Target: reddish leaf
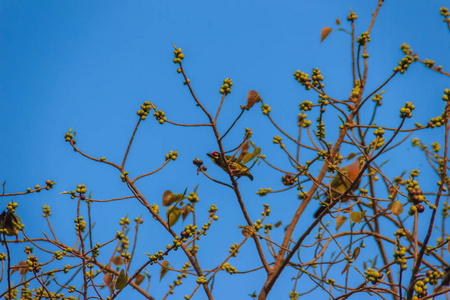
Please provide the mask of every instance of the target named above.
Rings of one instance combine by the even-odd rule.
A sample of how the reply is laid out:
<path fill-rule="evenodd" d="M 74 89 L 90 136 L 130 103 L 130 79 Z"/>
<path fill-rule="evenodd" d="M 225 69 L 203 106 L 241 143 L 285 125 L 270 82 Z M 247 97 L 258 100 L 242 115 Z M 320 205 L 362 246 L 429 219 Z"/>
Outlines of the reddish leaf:
<path fill-rule="evenodd" d="M 260 97 L 259 93 L 253 90 L 251 90 L 248 92 L 246 108 L 249 109 L 256 103 L 260 102 L 261 101 L 261 97 Z"/>
<path fill-rule="evenodd" d="M 145 278 L 146 277 L 142 274 L 138 274 L 135 279 L 135 283 L 139 286 L 143 281 Z"/>
<path fill-rule="evenodd" d="M 331 33 L 332 29 L 333 28 L 328 27 L 324 27 L 321 32 L 321 42 Z"/>

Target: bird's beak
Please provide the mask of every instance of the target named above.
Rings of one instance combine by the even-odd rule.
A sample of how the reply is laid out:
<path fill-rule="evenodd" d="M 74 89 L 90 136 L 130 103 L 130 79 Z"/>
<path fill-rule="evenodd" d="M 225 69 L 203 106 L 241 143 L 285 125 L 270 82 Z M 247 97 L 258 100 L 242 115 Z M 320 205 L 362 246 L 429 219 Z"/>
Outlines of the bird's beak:
<path fill-rule="evenodd" d="M 213 157 L 213 155 L 211 153 L 207 153 L 207 156 L 211 157 L 212 159 Z"/>

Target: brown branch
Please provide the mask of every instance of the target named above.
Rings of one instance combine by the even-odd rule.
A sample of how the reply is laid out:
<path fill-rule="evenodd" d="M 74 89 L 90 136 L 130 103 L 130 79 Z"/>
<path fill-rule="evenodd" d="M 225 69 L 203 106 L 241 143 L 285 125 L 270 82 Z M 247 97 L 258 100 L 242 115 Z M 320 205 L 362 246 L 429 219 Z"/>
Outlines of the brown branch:
<path fill-rule="evenodd" d="M 447 178 L 447 164 L 448 160 L 449 140 L 449 131 L 450 129 L 449 120 L 450 102 L 447 101 L 445 112 L 445 140 L 443 170 L 441 174 L 441 180 L 435 202 L 436 209 L 433 209 L 431 218 L 429 224 L 427 233 L 422 245 L 419 253 L 413 267 L 412 272 L 410 283 L 407 293 L 407 298 L 410 299 L 414 291 L 414 286 L 422 261 L 424 255 L 433 230 L 434 223 L 441 195 L 442 195 L 444 185 Z"/>

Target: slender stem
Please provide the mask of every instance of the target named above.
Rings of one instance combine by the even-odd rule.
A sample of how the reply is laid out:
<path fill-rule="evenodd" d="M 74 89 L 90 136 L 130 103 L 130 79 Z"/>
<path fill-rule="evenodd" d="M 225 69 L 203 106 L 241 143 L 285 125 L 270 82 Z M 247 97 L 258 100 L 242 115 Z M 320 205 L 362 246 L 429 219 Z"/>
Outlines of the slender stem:
<path fill-rule="evenodd" d="M 216 115 L 214 119 L 214 124 L 217 124 L 217 120 L 222 106 L 225 98 L 226 96 L 226 94 L 224 93 L 221 99 L 221 101 L 219 105 L 218 109 L 216 113 Z"/>
<path fill-rule="evenodd" d="M 73 140 L 71 140 L 70 143 L 74 150 L 75 151 L 79 153 L 83 156 L 91 160 L 108 164 L 116 168 L 121 171 L 123 170 L 123 168 L 114 163 L 107 161 L 98 159 L 90 156 L 84 153 L 78 149 L 75 145 L 75 144 Z"/>
<path fill-rule="evenodd" d="M 353 87 L 357 86 L 356 85 L 356 76 L 355 61 L 356 63 L 355 56 L 355 28 L 354 19 L 352 19 L 351 22 L 352 30 L 351 34 L 352 54 L 352 65 L 353 83 Z"/>
<path fill-rule="evenodd" d="M 138 180 L 144 177 L 154 174 L 160 170 L 166 165 L 170 162 L 170 159 L 167 159 L 159 168 L 153 171 L 139 176 L 132 180 L 131 182 L 135 183 Z"/>
<path fill-rule="evenodd" d="M 121 167 L 121 169 L 123 169 L 128 155 L 129 151 L 135 135 L 141 121 L 141 118 L 139 118 L 129 142 L 126 152 L 124 156 L 123 161 Z"/>
<path fill-rule="evenodd" d="M 46 219 L 50 229 L 55 240 L 58 241 L 57 237 L 56 236 L 51 225 L 48 215 L 46 213 L 45 217 L 46 215 Z"/>
<path fill-rule="evenodd" d="M 211 124 L 185 124 L 173 122 L 166 119 L 165 118 L 165 122 L 169 123 L 173 125 L 187 127 L 196 127 L 207 126 L 211 126 Z"/>
<path fill-rule="evenodd" d="M 48 188 L 46 187 L 40 187 L 40 188 L 29 191 L 31 192 L 25 191 L 27 192 L 21 192 L 6 194 L 4 193 L 5 191 L 4 192 L 3 190 L 3 194 L 0 194 L 0 197 L 4 197 L 15 196 L 24 195 L 41 191 L 41 190 L 45 190 Z"/>
<path fill-rule="evenodd" d="M 230 185 L 217 180 L 211 177 L 202 169 L 200 169 L 201 171 L 206 177 L 214 182 L 215 182 L 230 188 L 233 189 L 233 186 Z"/>
<path fill-rule="evenodd" d="M 232 124 L 228 129 L 222 136 L 221 138 L 220 136 L 220 140 L 222 140 L 234 126 L 235 124 L 243 114 L 245 111 L 244 107 L 241 112 Z"/>
<path fill-rule="evenodd" d="M 7 288 L 9 299 L 12 299 L 11 292 L 10 274 L 10 268 L 11 270 L 10 264 L 11 258 L 8 244 L 6 241 L 6 236 L 4 232 L 3 234 L 3 238 L 5 245 L 5 246 L 7 253 L 8 264 L 7 265 L 7 278 L 8 288 Z"/>
<path fill-rule="evenodd" d="M 362 80 L 361 76 L 360 65 L 359 60 L 360 62 L 360 54 L 361 46 L 359 45 L 358 44 L 357 60 L 357 67 L 358 73 L 360 84 L 362 84 Z"/>

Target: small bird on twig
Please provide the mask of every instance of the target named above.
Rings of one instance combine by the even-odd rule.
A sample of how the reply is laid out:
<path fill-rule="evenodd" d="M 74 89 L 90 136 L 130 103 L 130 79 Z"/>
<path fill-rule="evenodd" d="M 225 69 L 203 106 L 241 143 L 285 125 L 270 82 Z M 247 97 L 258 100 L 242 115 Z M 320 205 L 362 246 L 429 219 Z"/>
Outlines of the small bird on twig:
<path fill-rule="evenodd" d="M 318 218 L 321 213 L 328 208 L 328 207 L 332 202 L 332 198 L 338 198 L 350 187 L 358 175 L 361 169 L 363 157 L 358 157 L 352 164 L 342 167 L 339 171 L 334 177 L 331 183 L 331 187 L 329 192 L 331 193 L 332 197 L 328 197 L 314 214 L 314 218 Z M 361 180 L 359 180 L 355 185 L 352 190 L 353 192 L 357 189 L 359 185 Z M 342 199 L 342 201 L 348 201 L 350 197 L 347 196 Z"/>
<path fill-rule="evenodd" d="M 226 172 L 228 172 L 228 164 L 231 172 L 231 175 L 235 176 L 239 178 L 242 176 L 246 176 L 247 177 L 251 180 L 253 181 L 253 176 L 249 173 L 249 168 L 245 166 L 246 165 L 241 162 L 239 162 L 237 158 L 226 155 L 225 154 L 225 159 L 223 159 L 220 153 L 216 151 L 215 151 L 211 153 L 207 153 L 207 155 L 211 158 L 214 163 L 220 167 Z"/>

